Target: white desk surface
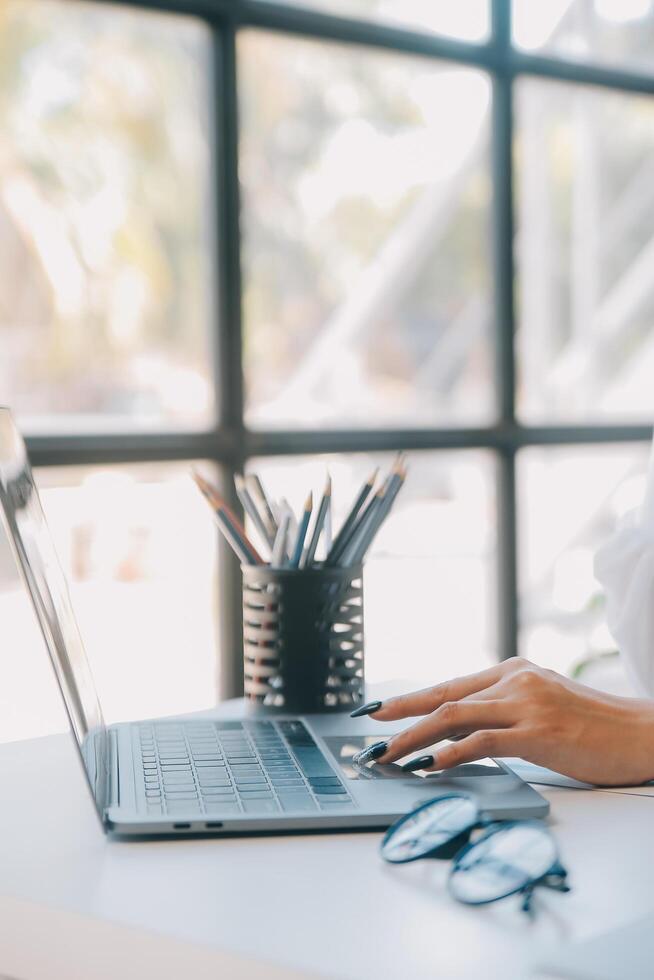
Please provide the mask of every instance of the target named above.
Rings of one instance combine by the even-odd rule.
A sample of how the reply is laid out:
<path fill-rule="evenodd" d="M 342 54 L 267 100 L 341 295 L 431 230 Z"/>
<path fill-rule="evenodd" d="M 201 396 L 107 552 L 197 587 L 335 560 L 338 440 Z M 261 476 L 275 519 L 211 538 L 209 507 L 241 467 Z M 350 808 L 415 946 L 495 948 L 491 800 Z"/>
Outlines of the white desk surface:
<path fill-rule="evenodd" d="M 651 797 L 551 787 L 540 788 L 551 802 L 551 819 L 574 890 L 567 896 L 539 891 L 536 918 L 530 922 L 513 898 L 488 908 L 470 909 L 453 902 L 444 891 L 447 862 L 421 862 L 405 867 L 386 867 L 378 856 L 379 833 L 358 833 L 231 839 L 206 839 L 133 843 L 110 841 L 102 833 L 69 735 L 0 745 L 2 801 L 0 808 L 0 898 L 30 900 L 52 909 L 83 916 L 164 934 L 171 943 L 192 943 L 226 957 L 241 955 L 270 968 L 250 975 L 355 978 L 507 979 L 530 976 L 532 964 L 561 944 L 591 936 L 654 911 L 651 865 L 654 801 Z M 2 948 L 12 940 L 0 929 L 0 977 L 3 973 Z M 238 973 L 216 967 L 215 976 L 231 979 Z M 70 945 L 79 941 L 71 925 Z"/>

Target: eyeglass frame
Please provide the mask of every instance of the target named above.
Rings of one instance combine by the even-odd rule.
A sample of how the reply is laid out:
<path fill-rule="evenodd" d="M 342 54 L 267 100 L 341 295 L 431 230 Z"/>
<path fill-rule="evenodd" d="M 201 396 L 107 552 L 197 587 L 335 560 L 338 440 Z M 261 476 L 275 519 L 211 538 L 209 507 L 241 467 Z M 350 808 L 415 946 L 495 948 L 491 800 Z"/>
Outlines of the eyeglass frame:
<path fill-rule="evenodd" d="M 400 861 L 393 861 L 384 856 L 384 845 L 403 824 L 435 803 L 448 799 L 460 799 L 469 800 L 476 805 L 475 797 L 461 792 L 453 792 L 440 795 L 422 803 L 401 817 L 388 828 L 380 844 L 381 857 L 389 864 L 406 864 L 425 859 L 452 860 L 447 883 L 448 891 L 452 897 L 463 904 L 474 906 L 488 905 L 517 894 L 523 894 L 522 911 L 531 912 L 531 903 L 534 891 L 539 886 L 564 893 L 572 890 L 567 883 L 567 870 L 560 860 L 558 846 L 554 837 L 547 825 L 535 818 L 506 820 L 496 820 L 483 817 L 477 806 L 478 819 L 452 837 L 427 852 L 412 856 Z M 550 837 L 555 851 L 555 859 L 549 869 L 541 875 L 497 897 L 471 901 L 460 898 L 452 891 L 452 882 L 461 861 L 471 850 L 498 833 L 525 826 L 536 827 Z M 480 837 L 470 841 L 471 834 L 478 829 L 484 830 Z"/>

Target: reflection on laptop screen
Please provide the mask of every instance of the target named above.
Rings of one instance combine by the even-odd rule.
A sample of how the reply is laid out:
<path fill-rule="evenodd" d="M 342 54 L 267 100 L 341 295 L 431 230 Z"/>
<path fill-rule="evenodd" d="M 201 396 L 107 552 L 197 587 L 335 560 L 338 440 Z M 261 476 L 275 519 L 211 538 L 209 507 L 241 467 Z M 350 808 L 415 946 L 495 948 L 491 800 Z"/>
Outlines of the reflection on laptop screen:
<path fill-rule="evenodd" d="M 107 770 L 106 730 L 92 677 L 71 604 L 66 580 L 58 559 L 32 475 L 24 443 L 7 408 L 0 408 L 0 507 L 17 563 L 30 595 L 47 647 L 96 802 L 100 805 L 104 802 Z"/>

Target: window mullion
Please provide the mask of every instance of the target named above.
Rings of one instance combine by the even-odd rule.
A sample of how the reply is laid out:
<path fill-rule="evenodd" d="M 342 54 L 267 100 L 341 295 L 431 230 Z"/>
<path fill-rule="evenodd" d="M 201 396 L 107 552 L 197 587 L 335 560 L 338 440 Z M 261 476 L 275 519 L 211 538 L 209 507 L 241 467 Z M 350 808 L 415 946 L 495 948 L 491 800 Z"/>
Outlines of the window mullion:
<path fill-rule="evenodd" d="M 215 290 L 213 334 L 214 346 L 214 375 L 220 429 L 231 433 L 232 450 L 228 463 L 223 463 L 220 473 L 221 491 L 234 510 L 241 511 L 234 489 L 234 474 L 242 470 L 244 462 L 244 400 L 243 391 L 238 156 L 236 30 L 234 22 L 226 21 L 214 24 L 213 31 L 213 120 L 214 211 L 217 234 L 213 250 L 215 265 Z M 221 655 L 219 693 L 220 698 L 242 695 L 243 680 L 242 637 L 242 593 L 240 568 L 233 554 L 220 535 L 219 548 L 219 571 L 220 593 L 216 598 L 219 620 L 219 634 Z"/>
<path fill-rule="evenodd" d="M 492 136 L 492 166 L 493 200 L 492 218 L 493 276 L 496 352 L 495 364 L 499 423 L 509 432 L 515 431 L 515 351 L 514 340 L 515 318 L 513 285 L 514 281 L 513 235 L 514 227 L 513 204 L 513 93 L 512 80 L 508 67 L 511 43 L 510 4 L 505 0 L 492 0 L 493 40 L 500 67 L 493 77 Z M 516 488 L 515 483 L 515 445 L 509 440 L 500 447 L 497 476 L 497 595 L 498 652 L 501 660 L 517 654 L 518 605 Z"/>

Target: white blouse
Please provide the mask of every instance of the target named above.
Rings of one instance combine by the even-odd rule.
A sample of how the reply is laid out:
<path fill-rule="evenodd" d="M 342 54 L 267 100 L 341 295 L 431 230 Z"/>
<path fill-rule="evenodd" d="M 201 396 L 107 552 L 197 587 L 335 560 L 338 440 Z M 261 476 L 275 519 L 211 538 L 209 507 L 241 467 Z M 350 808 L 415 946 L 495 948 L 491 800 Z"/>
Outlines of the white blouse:
<path fill-rule="evenodd" d="M 595 559 L 595 575 L 605 590 L 607 603 L 607 623 L 620 651 L 629 677 L 637 691 L 646 696 L 654 697 L 654 450 L 653 446 L 649 467 L 645 499 L 640 508 L 627 514 L 612 537 L 599 550 Z"/>

